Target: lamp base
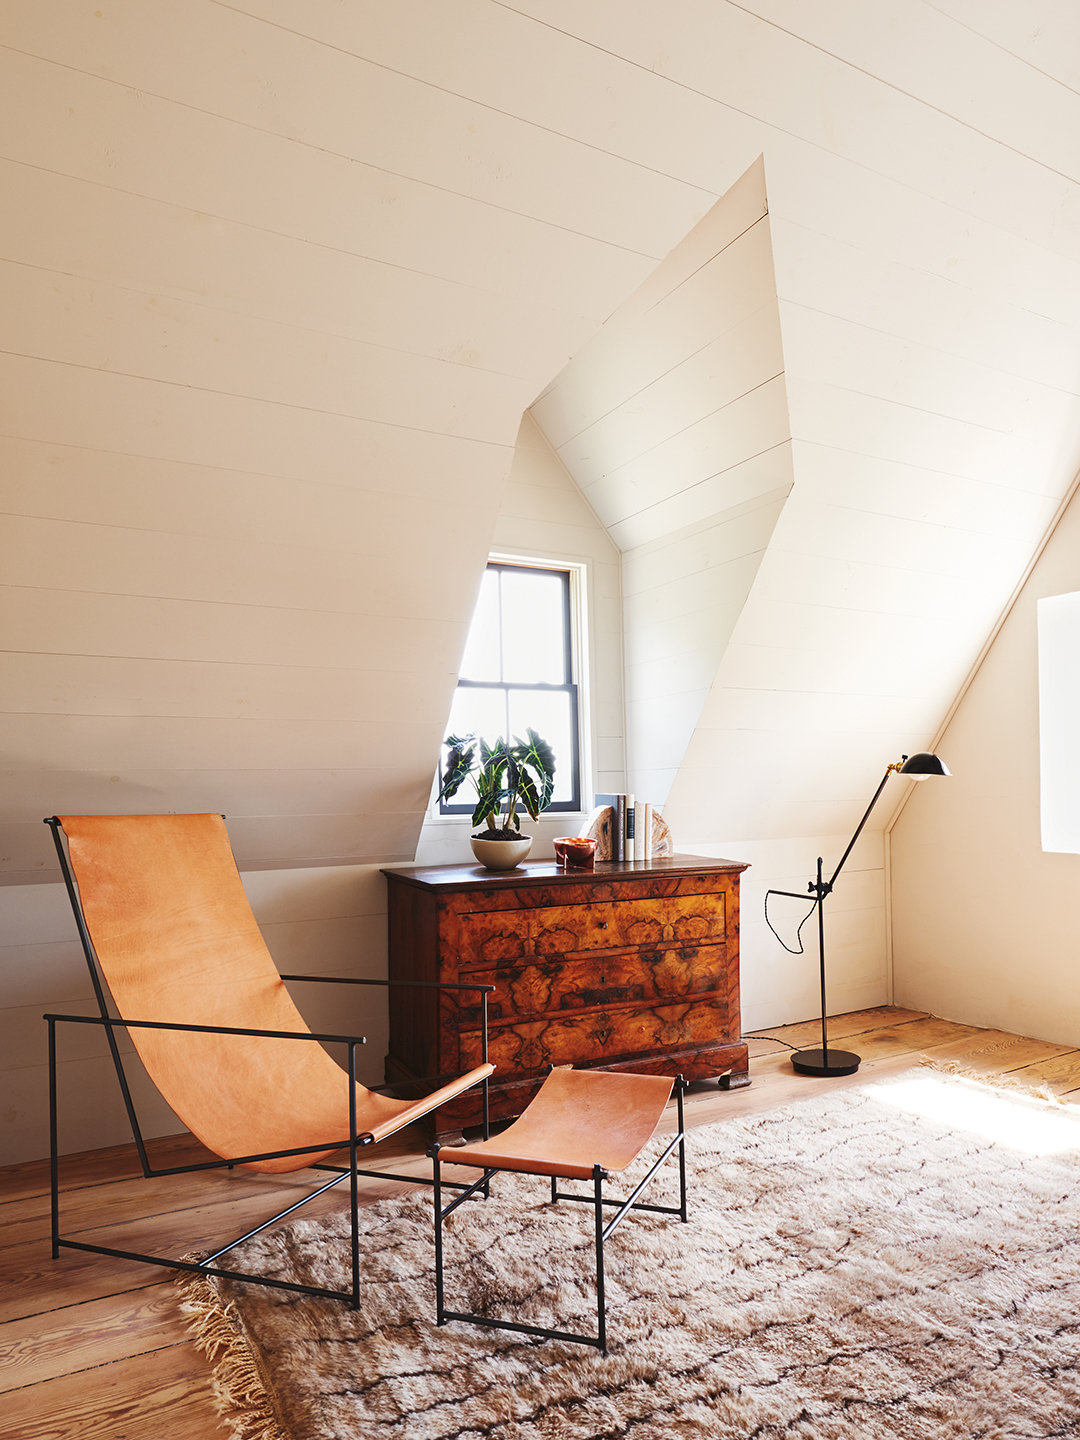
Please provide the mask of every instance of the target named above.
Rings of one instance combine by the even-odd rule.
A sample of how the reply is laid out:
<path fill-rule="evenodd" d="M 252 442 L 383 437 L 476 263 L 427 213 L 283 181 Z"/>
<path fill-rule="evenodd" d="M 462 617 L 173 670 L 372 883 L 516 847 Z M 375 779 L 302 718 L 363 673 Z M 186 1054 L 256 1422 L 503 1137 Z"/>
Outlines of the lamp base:
<path fill-rule="evenodd" d="M 851 1052 L 830 1048 L 826 1051 L 819 1049 L 810 1049 L 792 1053 L 790 1059 L 796 1073 L 819 1077 L 842 1076 L 855 1073 L 861 1064 L 861 1057 Z"/>

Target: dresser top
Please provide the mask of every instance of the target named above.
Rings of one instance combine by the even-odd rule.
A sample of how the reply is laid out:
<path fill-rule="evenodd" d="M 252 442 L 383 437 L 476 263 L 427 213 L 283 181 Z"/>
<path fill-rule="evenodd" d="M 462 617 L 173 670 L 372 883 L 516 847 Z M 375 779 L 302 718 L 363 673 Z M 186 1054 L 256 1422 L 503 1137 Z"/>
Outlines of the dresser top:
<path fill-rule="evenodd" d="M 492 871 L 474 862 L 439 866 L 388 868 L 382 870 L 383 875 L 429 890 L 447 891 L 483 888 L 510 889 L 541 883 L 546 887 L 563 884 L 578 885 L 596 881 L 714 872 L 737 874 L 749 867 L 748 863 L 681 854 L 668 857 L 621 862 L 597 861 L 594 870 L 560 868 L 553 859 L 523 862 L 513 869 L 505 871 Z"/>

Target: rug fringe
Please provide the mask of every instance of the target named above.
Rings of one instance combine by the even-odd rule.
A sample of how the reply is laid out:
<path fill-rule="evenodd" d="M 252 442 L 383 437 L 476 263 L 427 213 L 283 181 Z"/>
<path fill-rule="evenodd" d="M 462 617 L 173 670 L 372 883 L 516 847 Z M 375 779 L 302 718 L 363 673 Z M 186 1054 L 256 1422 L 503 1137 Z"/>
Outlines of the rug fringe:
<path fill-rule="evenodd" d="M 282 1427 L 253 1350 L 248 1341 L 233 1303 L 223 1299 L 212 1277 L 181 1270 L 176 1281 L 183 1294 L 181 1310 L 190 1317 L 188 1324 L 196 1347 L 206 1355 L 212 1367 L 214 1389 L 219 1411 L 239 1440 L 290 1440 Z M 184 1260 L 199 1260 L 200 1256 L 183 1256 Z"/>
<path fill-rule="evenodd" d="M 1069 1102 L 1054 1093 L 1047 1084 L 1036 1086 L 1027 1085 L 1001 1073 L 987 1073 L 962 1065 L 958 1062 L 939 1059 L 924 1055 L 918 1059 L 918 1064 L 959 1078 L 974 1081 L 984 1085 L 1011 1091 L 1033 1098 L 1042 1100 L 1063 1108 L 1074 1108 Z"/>

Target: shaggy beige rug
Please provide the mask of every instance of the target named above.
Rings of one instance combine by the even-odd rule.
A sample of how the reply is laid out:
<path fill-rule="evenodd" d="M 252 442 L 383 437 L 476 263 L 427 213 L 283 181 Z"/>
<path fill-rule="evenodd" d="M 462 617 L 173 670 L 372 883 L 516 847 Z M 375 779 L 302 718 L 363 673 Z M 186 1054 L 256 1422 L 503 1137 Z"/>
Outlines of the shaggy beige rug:
<path fill-rule="evenodd" d="M 426 1189 L 362 1211 L 364 1291 L 361 1311 L 254 1287 L 197 1280 L 186 1288 L 203 1343 L 214 1353 L 237 1435 L 294 1440 L 541 1440 L 686 1440 L 690 1437 L 797 1440 L 1080 1436 L 1080 1113 L 921 1069 L 902 1078 L 691 1131 L 689 1139 L 691 1224 L 644 1214 L 629 1216 L 607 1247 L 609 1354 L 456 1323 L 434 1327 L 431 1197 Z M 593 1331 L 591 1209 L 547 1202 L 545 1182 L 505 1175 L 487 1203 L 467 1203 L 448 1221 L 447 1305 Z M 346 1224 L 337 1219 L 296 1223 L 245 1245 L 243 1264 L 264 1273 L 322 1285 L 347 1284 Z"/>

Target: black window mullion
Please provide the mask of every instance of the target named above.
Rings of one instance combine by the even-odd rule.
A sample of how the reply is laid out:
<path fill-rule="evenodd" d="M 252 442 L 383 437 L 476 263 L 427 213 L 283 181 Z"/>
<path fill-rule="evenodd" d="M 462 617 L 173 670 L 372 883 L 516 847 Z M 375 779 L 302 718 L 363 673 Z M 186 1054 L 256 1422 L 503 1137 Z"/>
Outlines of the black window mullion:
<path fill-rule="evenodd" d="M 572 641 L 570 591 L 570 572 L 562 572 L 563 582 L 563 615 L 564 619 L 563 632 L 564 675 L 566 684 L 573 684 L 572 656 Z M 574 744 L 575 748 L 574 765 L 575 784 L 572 788 L 576 791 L 578 771 L 577 742 L 577 721 L 576 716 L 573 728 Z"/>

